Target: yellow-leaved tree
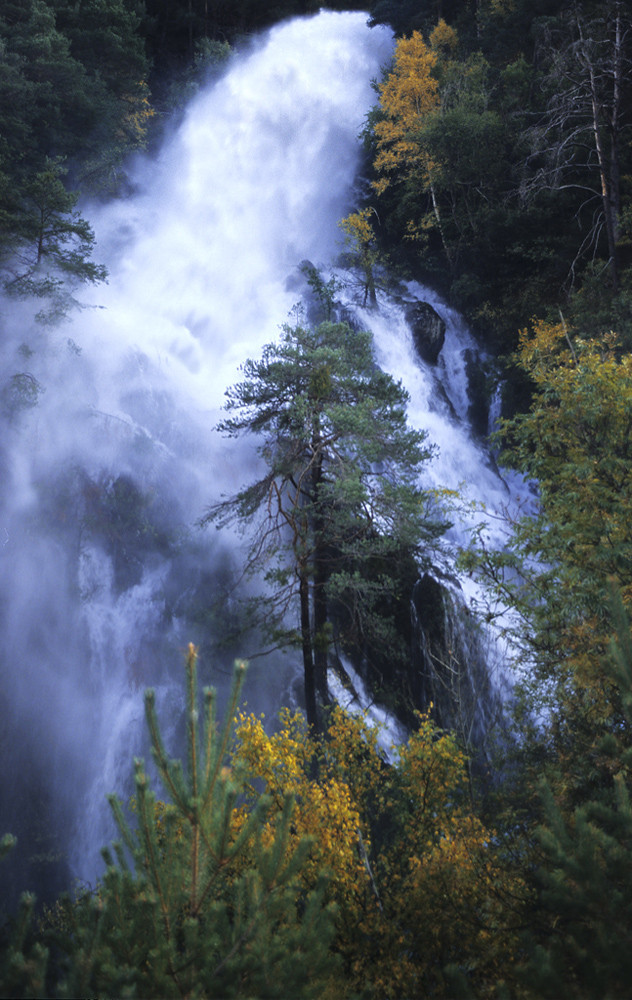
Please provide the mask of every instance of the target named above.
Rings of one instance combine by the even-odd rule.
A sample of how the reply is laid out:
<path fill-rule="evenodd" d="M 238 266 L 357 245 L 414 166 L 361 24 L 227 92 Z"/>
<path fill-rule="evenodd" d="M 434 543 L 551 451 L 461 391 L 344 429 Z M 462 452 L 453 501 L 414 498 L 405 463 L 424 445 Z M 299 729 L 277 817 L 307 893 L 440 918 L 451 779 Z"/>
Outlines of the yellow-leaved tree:
<path fill-rule="evenodd" d="M 510 636 L 529 667 L 521 681 L 527 712 L 535 704 L 547 724 L 547 740 L 540 739 L 540 748 L 546 747 L 551 765 L 565 772 L 556 787 L 568 809 L 595 793 L 604 740 L 620 739 L 629 742 L 629 728 L 616 682 L 604 666 L 615 629 L 611 591 L 616 590 L 629 614 L 632 603 L 632 356 L 623 352 L 614 333 L 586 339 L 565 324 L 539 320 L 521 332 L 517 360 L 534 385 L 530 410 L 502 423 L 505 452 L 502 458 L 533 480 L 534 487 L 523 515 L 508 524 L 507 544 L 494 553 L 486 546 L 484 528 L 469 566 L 481 569 L 495 613 L 499 606 L 513 608 Z M 539 749 L 536 767 L 540 776 L 544 749 Z"/>
<path fill-rule="evenodd" d="M 422 231 L 434 227 L 438 229 L 446 257 L 451 261 L 451 249 L 443 223 L 438 186 L 442 166 L 431 153 L 423 138 L 424 129 L 439 115 L 441 103 L 437 69 L 441 57 L 452 51 L 456 44 L 456 34 L 441 19 L 432 35 L 430 44 L 426 44 L 421 33 L 417 30 L 408 38 L 402 38 L 397 42 L 392 69 L 378 89 L 380 100 L 380 114 L 373 128 L 377 151 L 373 164 L 379 178 L 373 183 L 377 193 L 381 194 L 393 183 L 413 184 L 430 196 L 431 210 L 420 219 L 412 218 L 407 221 L 410 238 L 419 239 Z"/>
<path fill-rule="evenodd" d="M 340 221 L 339 225 L 345 236 L 345 254 L 351 265 L 359 268 L 362 273 L 364 282 L 364 305 L 369 301 L 372 306 L 377 304 L 375 274 L 375 268 L 379 259 L 379 252 L 371 218 L 373 212 L 371 208 L 365 208 L 358 211 L 351 213 Z"/>
<path fill-rule="evenodd" d="M 532 381 L 535 390 L 530 411 L 503 423 L 502 432 L 508 449 L 504 457 L 538 483 L 539 506 L 516 526 L 513 545 L 521 558 L 524 583 L 531 595 L 529 603 L 519 602 L 531 634 L 538 632 L 543 670 L 547 660 L 558 667 L 570 659 L 576 678 L 597 697 L 603 692 L 602 660 L 613 632 L 610 590 L 613 581 L 628 608 L 632 605 L 632 357 L 622 352 L 614 332 L 585 340 L 564 324 L 535 321 L 530 329 L 521 331 L 517 360 Z"/>
<path fill-rule="evenodd" d="M 394 174 L 417 169 L 420 150 L 418 137 L 427 115 L 439 108 L 439 88 L 434 72 L 437 61 L 436 53 L 425 42 L 420 32 L 415 31 L 410 38 L 402 38 L 396 46 L 392 70 L 379 87 L 379 93 L 382 116 L 375 126 L 374 133 L 377 142 L 378 150 L 374 165 L 380 176 L 374 184 L 379 194 L 389 186 Z M 431 184 L 432 164 L 428 159 L 424 164 L 428 183 Z"/>
<path fill-rule="evenodd" d="M 396 186 L 395 204 L 407 238 L 417 241 L 426 240 L 433 229 L 438 234 L 449 269 L 456 270 L 478 240 L 484 240 L 492 216 L 502 203 L 506 185 L 506 170 L 504 165 L 507 125 L 489 103 L 493 90 L 490 67 L 481 52 L 459 58 L 459 41 L 455 30 L 441 18 L 426 42 L 419 31 L 397 42 L 392 68 L 378 88 L 380 104 L 372 116 L 371 131 L 375 147 L 374 166 L 377 176 L 373 186 L 379 197 Z"/>
<path fill-rule="evenodd" d="M 452 736 L 438 730 L 427 716 L 420 717 L 418 730 L 386 761 L 378 743 L 378 732 L 361 717 L 350 716 L 338 707 L 333 710 L 325 738 L 313 739 L 301 715 L 282 710 L 275 733 L 267 735 L 261 718 L 244 714 L 238 715 L 232 764 L 252 788 L 235 821 L 244 823 L 261 787 L 273 797 L 279 818 L 284 797 L 290 792 L 295 800 L 289 847 L 306 835 L 313 837 L 312 853 L 301 874 L 307 892 L 322 869 L 330 873 L 328 894 L 337 911 L 334 950 L 343 957 L 345 974 L 331 984 L 331 996 L 393 997 L 453 996 L 456 979 L 464 975 L 481 995 L 504 977 L 512 963 L 516 944 L 514 900 L 524 897 L 522 881 L 503 862 L 500 843 L 474 814 L 468 792 L 466 760 Z M 276 821 L 273 814 L 268 821 L 268 837 L 275 837 Z"/>

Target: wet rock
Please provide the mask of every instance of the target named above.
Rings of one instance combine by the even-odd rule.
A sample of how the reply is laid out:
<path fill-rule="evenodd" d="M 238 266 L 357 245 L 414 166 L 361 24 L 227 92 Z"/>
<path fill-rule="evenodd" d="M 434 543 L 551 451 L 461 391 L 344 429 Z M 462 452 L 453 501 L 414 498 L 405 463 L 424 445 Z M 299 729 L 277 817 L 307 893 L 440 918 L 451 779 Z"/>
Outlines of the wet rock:
<path fill-rule="evenodd" d="M 424 712 L 432 706 L 432 717 L 441 728 L 454 732 L 471 751 L 483 755 L 489 732 L 502 713 L 502 702 L 489 674 L 488 650 L 482 634 L 471 617 L 457 585 L 447 585 L 427 572 L 416 582 L 412 597 L 412 612 L 415 636 L 411 669 L 411 686 L 417 707 Z"/>
<path fill-rule="evenodd" d="M 432 365 L 436 364 L 445 340 L 446 326 L 444 321 L 430 304 L 425 302 L 416 302 L 408 305 L 405 313 L 406 319 L 411 328 L 417 350 L 422 359 Z"/>
<path fill-rule="evenodd" d="M 490 404 L 487 374 L 478 357 L 471 349 L 467 349 L 464 354 L 467 374 L 470 405 L 468 411 L 468 417 L 473 433 L 480 437 L 485 437 L 489 429 L 489 416 Z"/>

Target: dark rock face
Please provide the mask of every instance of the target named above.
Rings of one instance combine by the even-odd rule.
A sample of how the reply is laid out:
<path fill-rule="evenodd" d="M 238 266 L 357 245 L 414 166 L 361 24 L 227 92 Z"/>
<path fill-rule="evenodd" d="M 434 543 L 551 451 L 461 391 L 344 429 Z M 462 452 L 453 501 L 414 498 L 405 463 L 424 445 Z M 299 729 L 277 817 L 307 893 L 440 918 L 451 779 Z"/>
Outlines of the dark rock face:
<path fill-rule="evenodd" d="M 436 364 L 445 340 L 446 324 L 432 306 L 425 302 L 416 302 L 407 306 L 405 315 L 412 331 L 415 344 L 418 352 L 423 360 L 432 365 Z"/>
<path fill-rule="evenodd" d="M 470 401 L 468 416 L 473 433 L 480 437 L 485 437 L 489 430 L 489 394 L 486 373 L 479 360 L 472 350 L 468 349 L 465 353 L 465 359 Z"/>
<path fill-rule="evenodd" d="M 488 671 L 486 651 L 475 622 L 471 621 L 467 609 L 458 592 L 426 573 L 419 579 L 414 588 L 412 598 L 415 639 L 413 654 L 411 685 L 416 706 L 423 711 L 432 706 L 432 716 L 440 727 L 455 732 L 465 745 L 480 753 L 485 745 L 488 732 L 502 710 L 498 692 L 494 690 Z"/>

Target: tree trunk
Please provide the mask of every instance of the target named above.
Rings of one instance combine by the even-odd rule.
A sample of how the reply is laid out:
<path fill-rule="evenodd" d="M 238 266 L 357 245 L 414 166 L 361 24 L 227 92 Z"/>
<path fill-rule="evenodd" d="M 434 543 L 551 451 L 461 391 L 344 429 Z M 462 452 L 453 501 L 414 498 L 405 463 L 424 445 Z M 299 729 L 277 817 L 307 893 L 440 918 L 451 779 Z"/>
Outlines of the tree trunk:
<path fill-rule="evenodd" d="M 316 695 L 319 710 L 329 703 L 329 698 L 327 678 L 329 638 L 326 591 L 327 575 L 322 540 L 322 532 L 319 532 L 320 536 L 316 540 L 314 559 L 314 662 Z"/>
<path fill-rule="evenodd" d="M 309 581 L 303 567 L 299 571 L 299 590 L 301 631 L 305 692 L 306 713 L 308 725 L 318 732 L 319 715 L 317 708 L 316 687 L 310 617 Z"/>
<path fill-rule="evenodd" d="M 582 23 L 577 18 L 577 25 L 582 45 L 582 59 L 587 73 L 591 105 L 591 122 L 599 170 L 601 194 L 608 245 L 609 260 L 613 290 L 617 293 L 619 281 L 618 255 L 620 195 L 619 143 L 623 64 L 623 43 L 620 4 L 615 7 L 614 32 L 608 76 L 612 78 L 612 94 L 610 100 L 604 100 L 604 95 L 600 91 L 597 76 L 598 69 L 590 51 L 590 39 L 585 43 Z M 604 134 L 609 136 L 609 151 L 605 147 Z M 607 120 L 603 121 L 604 113 Z"/>
<path fill-rule="evenodd" d="M 453 269 L 454 265 L 451 251 L 446 238 L 444 230 L 434 183 L 432 177 L 432 170 L 430 162 L 430 158 L 426 155 L 426 169 L 428 180 L 428 187 L 430 192 L 433 209 L 439 232 L 441 241 L 449 267 Z"/>
<path fill-rule="evenodd" d="M 618 212 L 613 204 L 613 192 L 611 186 L 608 168 L 608 162 L 603 143 L 599 101 L 596 86 L 594 68 L 590 63 L 588 67 L 590 83 L 593 133 L 599 168 L 601 192 L 608 246 L 608 250 L 612 282 L 615 293 L 618 287 L 617 254 L 616 237 Z M 611 141 L 614 145 L 614 136 Z"/>
<path fill-rule="evenodd" d="M 328 575 L 322 505 L 322 483 L 323 479 L 322 456 L 322 446 L 318 413 L 314 417 L 312 441 L 315 456 L 312 468 L 313 538 L 313 647 L 315 692 L 319 722 L 322 722 L 322 708 L 329 703 L 327 677 L 328 655 L 328 624 L 326 586 Z"/>
<path fill-rule="evenodd" d="M 613 64 L 613 98 L 610 125 L 611 142 L 610 147 L 610 211 L 612 216 L 615 272 L 615 290 L 618 283 L 619 271 L 618 247 L 620 235 L 620 227 L 619 223 L 621 206 L 620 183 L 620 156 L 619 141 L 621 126 L 620 120 L 622 105 L 622 84 L 624 77 L 623 52 L 623 36 L 621 18 L 621 8 L 617 5 L 615 23 L 614 55 Z"/>

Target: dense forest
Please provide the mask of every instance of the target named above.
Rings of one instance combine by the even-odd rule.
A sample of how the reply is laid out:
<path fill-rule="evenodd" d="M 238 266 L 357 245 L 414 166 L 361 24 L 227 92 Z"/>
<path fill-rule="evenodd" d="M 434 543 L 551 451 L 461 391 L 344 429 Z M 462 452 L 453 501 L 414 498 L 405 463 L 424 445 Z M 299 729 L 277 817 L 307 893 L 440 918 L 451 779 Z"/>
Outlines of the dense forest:
<path fill-rule="evenodd" d="M 208 513 L 208 520 L 247 520 L 268 502 L 266 545 L 280 608 L 296 599 L 302 625 L 298 635 L 281 635 L 272 602 L 258 612 L 272 623 L 275 642 L 293 641 L 304 657 L 308 717 L 282 710 L 273 733 L 238 705 L 244 665 L 237 664 L 233 699 L 219 723 L 210 690 L 199 710 L 194 645 L 187 654 L 186 762 L 173 761 L 163 743 L 152 693 L 146 692 L 147 721 L 162 787 L 155 795 L 140 761 L 131 812 L 112 799 L 121 842 L 106 853 L 106 874 L 94 890 L 58 898 L 43 908 L 26 892 L 17 912 L 4 913 L 0 937 L 1 996 L 399 997 L 626 998 L 632 981 L 632 638 L 628 616 L 632 613 L 632 13 L 618 0 L 377 0 L 327 5 L 334 10 L 367 10 L 371 25 L 390 24 L 397 38 L 393 61 L 375 83 L 375 104 L 364 126 L 362 199 L 343 221 L 348 259 L 362 275 L 368 300 L 394 276 L 424 281 L 462 313 L 489 354 L 485 392 L 503 385 L 504 400 L 496 437 L 500 463 L 537 482 L 538 509 L 506 523 L 507 545 L 491 552 L 482 531 L 460 555 L 461 567 L 484 585 L 487 623 L 511 608 L 509 635 L 521 673 L 503 726 L 489 734 L 485 754 L 439 724 L 428 704 L 391 760 L 383 758 L 374 729 L 326 702 L 327 649 L 332 630 L 344 630 L 350 644 L 395 650 L 421 551 L 447 527 L 440 503 L 415 485 L 430 445 L 406 427 L 404 397 L 395 382 L 375 372 L 366 336 L 334 317 L 335 288 L 314 269 L 305 273 L 317 306 L 315 323 L 291 326 L 231 391 L 224 433 L 265 432 L 263 478 Z M 4 0 L 0 14 L 0 283 L 7 302 L 37 297 L 44 327 L 77 308 L 81 285 L 106 280 L 90 223 L 76 208 L 80 197 L 126 196 L 130 155 L 157 147 L 169 121 L 253 34 L 289 16 L 315 14 L 322 4 L 305 0 Z M 0 402 L 4 416 L 37 404 L 38 387 L 23 373 L 3 372 Z M 277 565 L 279 525 L 294 539 Z M 6 830 L 3 865 L 10 865 L 13 837 Z"/>

